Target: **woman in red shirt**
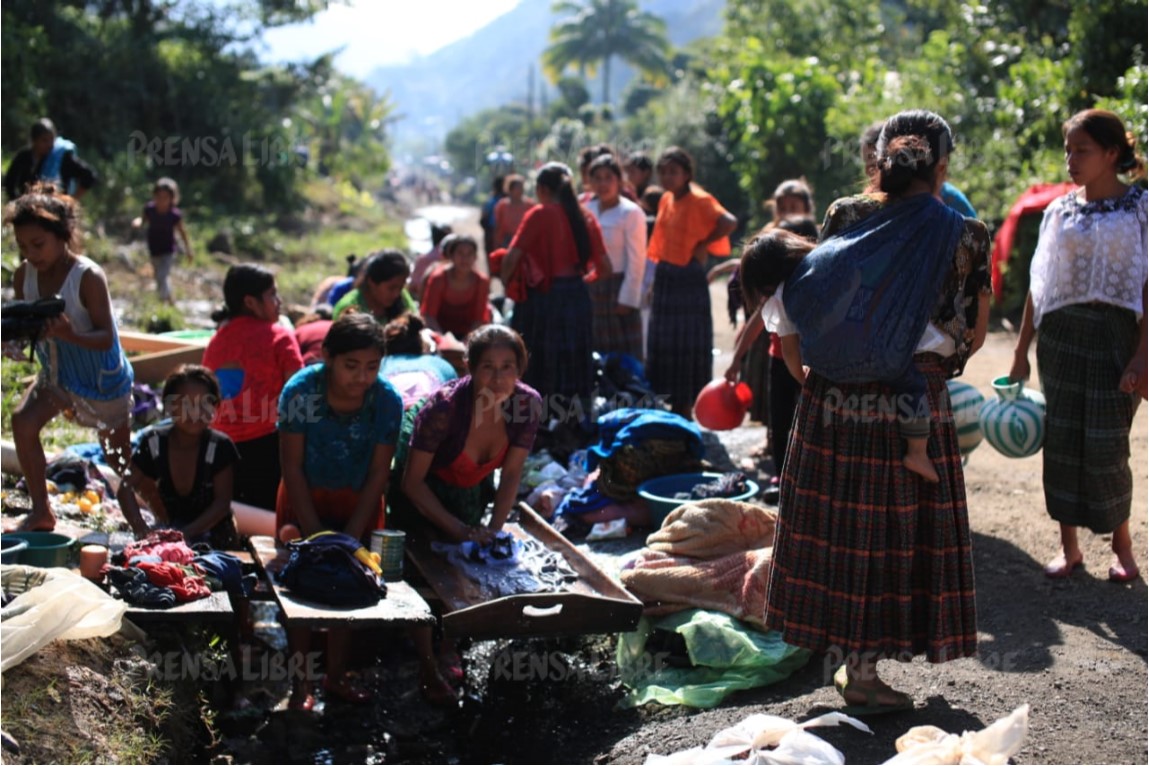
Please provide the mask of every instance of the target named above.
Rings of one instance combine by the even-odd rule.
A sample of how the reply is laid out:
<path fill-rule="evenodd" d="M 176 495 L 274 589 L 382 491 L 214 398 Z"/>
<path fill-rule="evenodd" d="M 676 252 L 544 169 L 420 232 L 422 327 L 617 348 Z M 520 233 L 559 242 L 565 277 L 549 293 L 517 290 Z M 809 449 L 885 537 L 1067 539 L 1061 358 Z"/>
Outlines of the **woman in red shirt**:
<path fill-rule="evenodd" d="M 599 226 L 593 215 L 579 204 L 572 187 L 570 168 L 560 163 L 548 163 L 539 171 L 536 181 L 536 192 L 540 203 L 526 214 L 502 263 L 500 276 L 507 285 L 520 268 L 525 275 L 527 298 L 514 307 L 511 325 L 525 341 L 531 360 L 522 381 L 545 396 L 589 397 L 593 386 L 593 369 L 591 324 L 592 306 L 585 282 L 611 275 L 611 268 Z"/>
<path fill-rule="evenodd" d="M 667 190 L 662 197 L 648 249 L 648 258 L 656 264 L 647 345 L 648 377 L 656 393 L 668 395 L 674 412 L 689 418 L 695 398 L 712 376 L 713 329 L 706 266 L 708 254 L 723 256 L 730 255 L 729 235 L 738 222 L 715 198 L 693 183 L 693 160 L 684 149 L 672 147 L 663 152 L 657 164 L 660 185 Z"/>
<path fill-rule="evenodd" d="M 452 234 L 443 240 L 441 246 L 443 255 L 450 264 L 434 271 L 428 279 L 423 293 L 420 311 L 428 327 L 441 334 L 451 332 L 458 340 L 464 340 L 470 332 L 488 320 L 489 278 L 475 270 L 478 249 L 476 240 L 470 236 Z"/>

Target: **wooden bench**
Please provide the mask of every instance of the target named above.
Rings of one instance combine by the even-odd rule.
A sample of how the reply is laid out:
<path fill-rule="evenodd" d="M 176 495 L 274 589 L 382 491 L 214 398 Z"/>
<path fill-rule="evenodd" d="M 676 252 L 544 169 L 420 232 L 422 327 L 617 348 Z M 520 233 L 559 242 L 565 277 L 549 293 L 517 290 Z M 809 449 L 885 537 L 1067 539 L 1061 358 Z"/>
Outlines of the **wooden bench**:
<path fill-rule="evenodd" d="M 210 597 L 180 604 L 174 607 L 163 609 L 152 609 L 134 606 L 128 608 L 124 616 L 136 624 L 163 622 L 225 622 L 234 620 L 234 612 L 227 592 L 213 592 Z"/>
<path fill-rule="evenodd" d="M 387 596 L 376 605 L 362 608 L 344 608 L 321 604 L 297 597 L 278 583 L 275 576 L 287 563 L 289 554 L 285 548 L 278 547 L 274 538 L 266 536 L 252 536 L 251 541 L 255 561 L 269 584 L 282 611 L 285 627 L 304 626 L 316 628 L 327 627 L 357 628 L 421 624 L 434 624 L 434 617 L 427 602 L 406 582 L 387 582 Z"/>

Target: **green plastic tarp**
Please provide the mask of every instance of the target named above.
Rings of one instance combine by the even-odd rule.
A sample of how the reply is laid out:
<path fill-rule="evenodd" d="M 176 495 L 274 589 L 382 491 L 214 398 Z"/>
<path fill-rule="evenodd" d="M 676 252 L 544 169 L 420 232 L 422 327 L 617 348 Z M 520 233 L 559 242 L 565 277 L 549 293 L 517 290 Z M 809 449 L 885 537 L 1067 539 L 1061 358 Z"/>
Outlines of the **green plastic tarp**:
<path fill-rule="evenodd" d="M 787 645 L 776 631 L 763 632 L 723 613 L 693 609 L 653 619 L 643 616 L 635 632 L 620 635 L 616 659 L 623 682 L 630 690 L 620 703 L 620 707 L 635 707 L 651 702 L 700 708 L 713 708 L 734 691 L 765 686 L 786 678 L 809 661 L 810 651 Z M 670 631 L 682 635 L 692 667 L 677 667 L 667 664 L 665 656 L 647 651 L 647 640 L 655 630 Z"/>

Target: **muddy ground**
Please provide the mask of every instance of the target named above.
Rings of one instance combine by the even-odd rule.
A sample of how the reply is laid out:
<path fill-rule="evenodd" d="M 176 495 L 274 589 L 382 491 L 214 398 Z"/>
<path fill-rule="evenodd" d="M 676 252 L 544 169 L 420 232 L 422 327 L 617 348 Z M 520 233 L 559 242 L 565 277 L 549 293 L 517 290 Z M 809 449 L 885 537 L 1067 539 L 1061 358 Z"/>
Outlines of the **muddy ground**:
<path fill-rule="evenodd" d="M 912 726 L 930 724 L 952 732 L 982 728 L 1025 702 L 1031 706 L 1029 735 L 1017 763 L 1145 763 L 1147 759 L 1147 593 L 1144 579 L 1123 586 L 1106 582 L 1109 537 L 1083 534 L 1086 568 L 1067 580 L 1051 581 L 1040 570 L 1057 549 L 1057 526 L 1045 514 L 1041 486 L 1041 456 L 1008 460 L 985 443 L 971 455 L 966 473 L 976 572 L 980 657 L 940 665 L 884 663 L 881 670 L 890 683 L 914 696 L 915 711 L 871 720 L 874 737 L 849 729 L 817 730 L 853 763 L 880 763 L 894 754 L 894 740 Z M 587 636 L 558 640 L 506 640 L 465 646 L 468 696 L 454 712 L 425 705 L 416 691 L 413 653 L 405 635 L 379 632 L 357 642 L 367 684 L 377 693 L 374 704 L 362 708 L 329 701 L 321 713 L 301 714 L 281 710 L 286 685 L 260 682 L 246 683 L 239 693 L 252 707 L 215 716 L 216 739 L 169 756 L 171 760 L 266 763 L 491 763 L 641 763 L 648 757 L 706 744 L 713 733 L 754 713 L 769 713 L 801 720 L 841 705 L 830 681 L 833 664 L 818 656 L 790 678 L 771 687 L 734 694 L 719 708 L 703 711 L 652 705 L 636 710 L 615 710 L 622 693 L 613 664 L 615 636 Z M 1135 489 L 1132 531 L 1136 549 L 1146 558 L 1147 417 L 1144 407 L 1138 414 L 1131 442 Z M 989 380 L 1008 371 L 1013 336 L 997 330 L 970 364 L 964 378 L 990 396 Z M 570 671 L 561 679 L 508 680 L 493 672 L 503 657 L 525 652 L 561 658 Z M 709 459 L 722 468 L 735 465 L 763 440 L 764 428 L 749 426 L 708 437 Z M 716 372 L 726 368 L 732 343 L 720 285 L 714 288 Z M 620 552 L 642 545 L 640 533 L 627 541 L 585 545 L 606 566 Z M 431 210 L 437 218 L 459 216 L 456 228 L 474 228 L 473 210 Z M 213 279 L 184 285 L 184 294 L 211 294 Z M 264 634 L 274 650 L 280 637 L 267 625 Z"/>

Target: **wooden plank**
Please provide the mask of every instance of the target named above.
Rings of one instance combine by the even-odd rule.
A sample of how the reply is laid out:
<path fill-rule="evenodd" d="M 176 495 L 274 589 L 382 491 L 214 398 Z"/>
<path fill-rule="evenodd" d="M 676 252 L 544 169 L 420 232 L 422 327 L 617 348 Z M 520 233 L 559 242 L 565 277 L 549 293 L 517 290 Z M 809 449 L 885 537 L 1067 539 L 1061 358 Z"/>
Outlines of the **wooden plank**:
<path fill-rule="evenodd" d="M 191 346 L 206 347 L 208 339 L 177 339 L 150 334 L 130 331 L 120 329 L 119 334 L 120 342 L 125 351 L 147 353 L 182 349 Z"/>
<path fill-rule="evenodd" d="M 357 628 L 414 624 L 434 624 L 434 617 L 428 605 L 407 582 L 387 582 L 387 596 L 375 606 L 362 608 L 343 608 L 320 604 L 296 597 L 276 581 L 275 576 L 288 561 L 288 553 L 285 548 L 277 547 L 275 539 L 267 536 L 253 536 L 251 540 L 255 560 L 269 583 L 282 610 L 285 626 L 330 627 Z"/>
<path fill-rule="evenodd" d="M 133 368 L 135 380 L 139 383 L 157 384 L 161 382 L 177 367 L 183 364 L 202 364 L 205 346 L 181 344 L 174 347 L 132 357 L 129 360 Z M 20 382 L 24 385 L 29 385 L 36 380 L 36 376 L 29 376 Z"/>
<path fill-rule="evenodd" d="M 642 604 L 601 570 L 581 552 L 555 531 L 528 506 L 519 504 L 520 522 L 506 524 L 504 529 L 522 541 L 533 538 L 549 549 L 561 554 L 580 577 L 563 592 L 522 594 L 492 599 L 468 576 L 430 548 L 431 540 L 408 537 L 407 556 L 443 603 L 443 629 L 448 636 L 481 639 L 528 636 L 580 635 L 634 630 L 642 613 Z"/>
<path fill-rule="evenodd" d="M 144 383 L 158 383 L 162 381 L 177 367 L 183 364 L 202 364 L 204 350 L 204 346 L 194 345 L 183 345 L 173 349 L 164 350 L 133 357 L 129 360 L 133 368 L 136 381 Z"/>
<path fill-rule="evenodd" d="M 642 606 L 619 600 L 570 592 L 524 594 L 505 597 L 443 614 L 443 632 L 449 637 L 465 637 L 480 640 L 514 637 L 542 637 L 616 633 L 634 630 L 642 614 Z"/>
<path fill-rule="evenodd" d="M 212 593 L 210 597 L 177 605 L 168 609 L 151 609 L 133 606 L 126 610 L 125 617 L 138 624 L 162 622 L 214 622 L 231 621 L 235 616 L 228 593 L 221 591 Z"/>

